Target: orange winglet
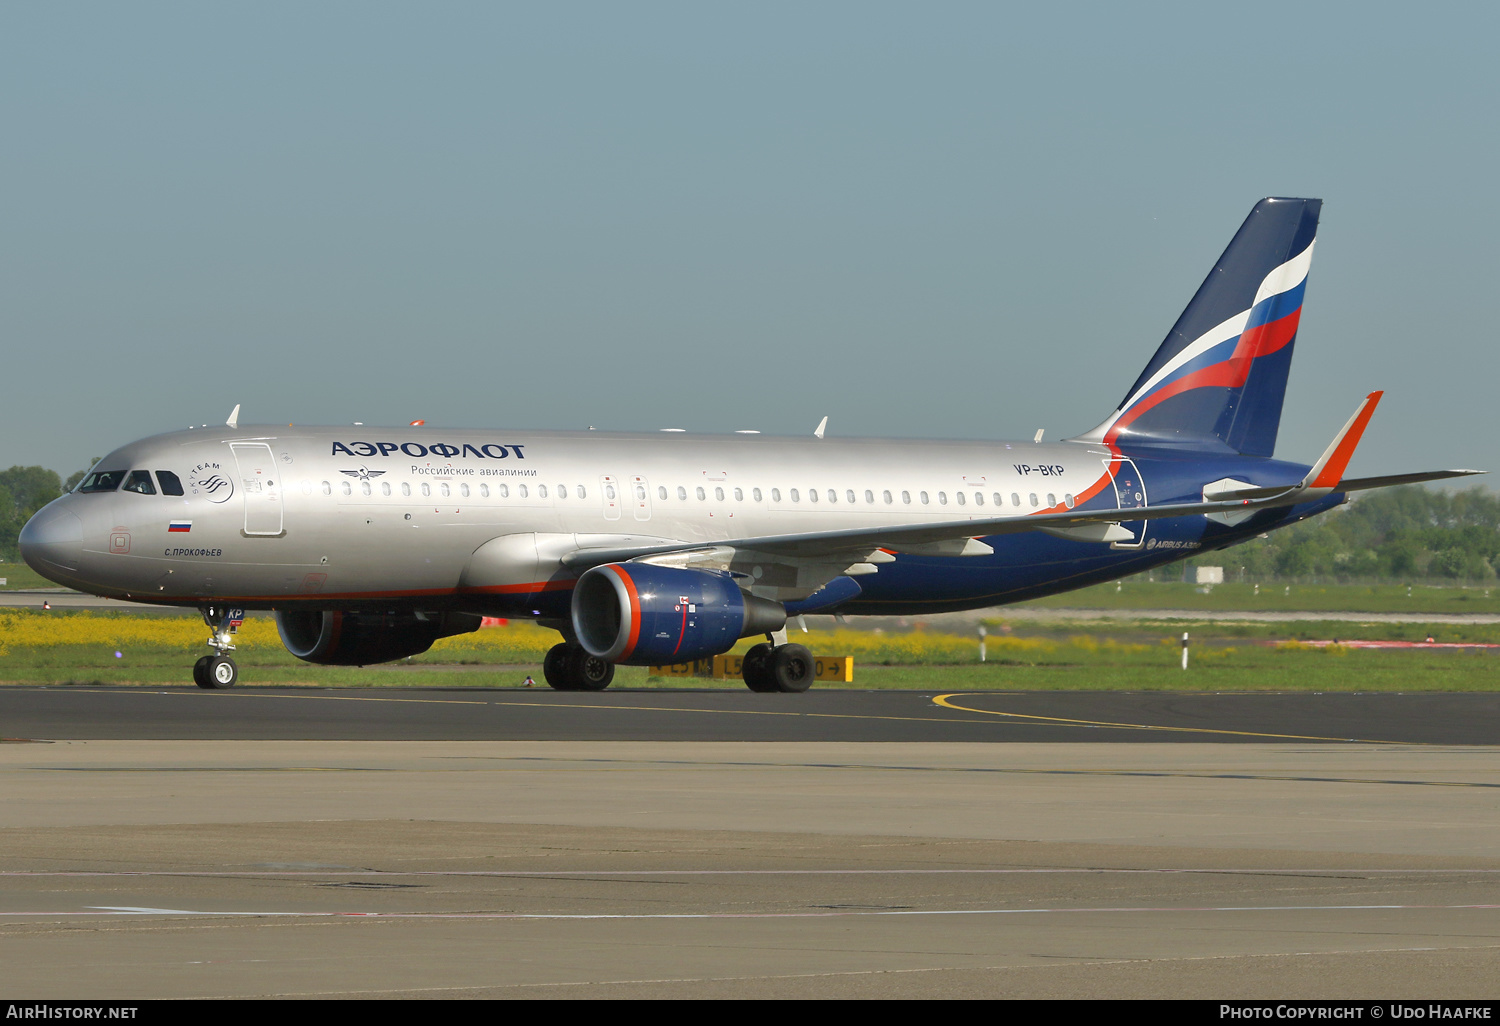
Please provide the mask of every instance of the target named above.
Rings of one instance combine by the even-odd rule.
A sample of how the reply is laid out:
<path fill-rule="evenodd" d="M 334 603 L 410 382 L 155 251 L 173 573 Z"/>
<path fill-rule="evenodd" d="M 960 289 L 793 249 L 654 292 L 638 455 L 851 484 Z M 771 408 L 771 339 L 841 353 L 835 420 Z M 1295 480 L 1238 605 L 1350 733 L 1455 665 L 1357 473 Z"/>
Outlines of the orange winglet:
<path fill-rule="evenodd" d="M 1306 487 L 1315 488 L 1335 488 L 1340 481 L 1370 419 L 1383 395 L 1383 391 L 1377 391 L 1369 394 L 1314 469 L 1314 475 Z"/>

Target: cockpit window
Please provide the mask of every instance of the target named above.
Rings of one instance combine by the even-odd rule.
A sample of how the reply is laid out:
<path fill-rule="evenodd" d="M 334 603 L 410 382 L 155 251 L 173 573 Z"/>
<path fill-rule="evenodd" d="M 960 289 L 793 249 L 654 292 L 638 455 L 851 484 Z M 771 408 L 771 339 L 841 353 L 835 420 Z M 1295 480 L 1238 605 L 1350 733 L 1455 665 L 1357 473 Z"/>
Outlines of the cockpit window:
<path fill-rule="evenodd" d="M 182 485 L 178 476 L 174 472 L 157 470 L 156 474 L 163 494 L 171 496 L 183 496 L 184 492 Z"/>
<path fill-rule="evenodd" d="M 122 489 L 148 495 L 156 495 L 156 489 L 152 481 L 150 473 L 144 470 L 133 470 L 129 475 Z"/>
<path fill-rule="evenodd" d="M 87 475 L 76 491 L 83 493 L 100 492 L 112 492 L 118 489 L 126 473 L 123 469 L 114 471 L 93 472 Z"/>

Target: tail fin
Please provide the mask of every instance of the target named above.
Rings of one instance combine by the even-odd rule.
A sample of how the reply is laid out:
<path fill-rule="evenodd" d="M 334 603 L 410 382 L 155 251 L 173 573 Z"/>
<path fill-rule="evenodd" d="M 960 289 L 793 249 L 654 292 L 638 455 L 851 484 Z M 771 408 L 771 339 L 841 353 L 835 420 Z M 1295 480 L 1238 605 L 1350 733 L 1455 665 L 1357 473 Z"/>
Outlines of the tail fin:
<path fill-rule="evenodd" d="M 1226 449 L 1247 455 L 1269 457 L 1273 454 L 1321 205 L 1318 199 L 1267 198 L 1257 203 L 1116 412 L 1080 439 L 1108 444 L 1132 442 L 1194 448 Z"/>

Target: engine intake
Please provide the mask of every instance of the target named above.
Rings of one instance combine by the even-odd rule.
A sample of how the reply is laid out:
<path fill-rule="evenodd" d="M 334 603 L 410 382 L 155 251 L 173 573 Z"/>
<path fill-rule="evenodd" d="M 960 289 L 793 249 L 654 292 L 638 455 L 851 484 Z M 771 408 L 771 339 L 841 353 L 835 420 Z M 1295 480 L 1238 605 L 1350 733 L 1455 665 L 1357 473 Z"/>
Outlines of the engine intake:
<path fill-rule="evenodd" d="M 688 661 L 728 651 L 739 638 L 781 629 L 787 617 L 781 604 L 744 593 L 728 573 L 663 567 L 648 564 L 606 564 L 582 574 L 572 594 L 572 623 L 580 643 L 590 654 L 622 665 L 649 665 Z"/>
<path fill-rule="evenodd" d="M 278 630 L 284 645 L 291 654 L 307 662 L 325 665 L 366 665 L 390 661 L 425 652 L 440 638 L 478 630 L 482 616 L 465 613 L 380 613 L 329 611 L 278 610 L 276 616 Z"/>

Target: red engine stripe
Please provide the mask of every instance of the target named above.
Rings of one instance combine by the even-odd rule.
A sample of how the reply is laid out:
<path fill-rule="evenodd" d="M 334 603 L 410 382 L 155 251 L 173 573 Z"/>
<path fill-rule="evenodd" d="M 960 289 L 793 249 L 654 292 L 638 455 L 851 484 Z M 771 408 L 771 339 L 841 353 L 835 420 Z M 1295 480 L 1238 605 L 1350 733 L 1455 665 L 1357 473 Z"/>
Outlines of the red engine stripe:
<path fill-rule="evenodd" d="M 641 609 L 638 592 L 632 579 L 624 569 L 615 565 L 610 565 L 605 568 L 615 574 L 625 587 L 630 605 L 630 626 L 628 638 L 625 646 L 618 658 L 622 660 L 630 657 L 638 642 L 641 625 Z"/>

